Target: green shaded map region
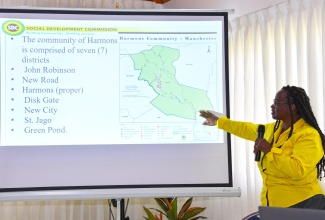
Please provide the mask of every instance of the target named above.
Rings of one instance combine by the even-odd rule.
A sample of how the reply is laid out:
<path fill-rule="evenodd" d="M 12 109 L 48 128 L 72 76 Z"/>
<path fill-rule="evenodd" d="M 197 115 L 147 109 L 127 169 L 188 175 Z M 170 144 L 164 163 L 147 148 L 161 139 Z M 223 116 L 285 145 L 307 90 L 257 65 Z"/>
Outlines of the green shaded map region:
<path fill-rule="evenodd" d="M 152 100 L 151 104 L 166 115 L 171 115 L 187 119 L 195 120 L 198 111 L 202 109 L 213 109 L 211 102 L 207 94 L 207 91 L 180 84 L 176 78 L 177 70 L 173 64 L 176 61 L 180 58 L 180 50 L 169 47 L 156 45 L 149 50 L 144 50 L 138 53 L 130 54 L 133 61 L 135 70 L 140 70 L 140 74 L 138 80 L 147 82 L 150 87 L 157 93 L 157 97 Z M 188 72 L 188 77 L 194 74 L 201 74 L 196 72 Z"/>

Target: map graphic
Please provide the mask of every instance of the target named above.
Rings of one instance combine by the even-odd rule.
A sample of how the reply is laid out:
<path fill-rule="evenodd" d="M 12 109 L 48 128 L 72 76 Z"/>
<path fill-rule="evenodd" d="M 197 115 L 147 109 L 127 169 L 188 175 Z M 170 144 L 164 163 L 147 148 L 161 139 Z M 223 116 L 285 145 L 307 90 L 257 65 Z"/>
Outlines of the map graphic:
<path fill-rule="evenodd" d="M 179 45 L 175 44 L 165 45 L 141 45 L 122 44 L 120 51 L 120 89 L 121 122 L 176 122 L 193 121 L 197 119 L 199 110 L 204 109 L 214 109 L 210 98 L 216 98 L 216 75 L 215 70 L 216 60 L 215 45 L 211 44 L 195 44 Z M 198 52 L 193 54 L 193 50 Z"/>

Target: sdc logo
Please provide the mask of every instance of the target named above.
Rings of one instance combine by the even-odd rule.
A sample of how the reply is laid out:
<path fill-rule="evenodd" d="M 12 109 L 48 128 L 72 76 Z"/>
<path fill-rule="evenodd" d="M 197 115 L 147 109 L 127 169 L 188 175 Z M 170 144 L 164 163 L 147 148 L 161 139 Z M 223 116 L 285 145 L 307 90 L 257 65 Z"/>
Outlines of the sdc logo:
<path fill-rule="evenodd" d="M 6 34 L 16 36 L 24 32 L 25 28 L 23 24 L 21 22 L 13 20 L 10 20 L 8 21 L 4 23 L 3 22 L 2 28 L 3 30 Z"/>

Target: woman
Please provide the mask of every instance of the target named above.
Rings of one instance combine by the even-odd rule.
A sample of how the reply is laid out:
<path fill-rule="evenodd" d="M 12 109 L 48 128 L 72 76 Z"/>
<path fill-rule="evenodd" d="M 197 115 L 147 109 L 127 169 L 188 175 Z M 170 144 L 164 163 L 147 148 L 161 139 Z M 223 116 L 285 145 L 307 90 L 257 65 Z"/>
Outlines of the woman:
<path fill-rule="evenodd" d="M 318 180 L 322 178 L 325 167 L 324 151 L 325 137 L 319 127 L 316 119 L 314 115 L 307 95 L 303 88 L 292 86 L 284 86 L 276 95 L 273 104 L 271 105 L 272 117 L 276 121 L 265 125 L 265 131 L 264 138 L 257 138 L 258 125 L 253 123 L 234 121 L 229 119 L 224 116 L 219 118 L 208 111 L 200 110 L 201 116 L 207 120 L 202 124 L 212 126 L 217 124 L 217 127 L 242 138 L 249 140 L 255 141 L 254 153 L 261 152 L 261 158 L 258 164 L 263 181 L 263 186 L 261 196 L 261 205 L 267 206 L 303 208 L 325 209 L 325 199 Z"/>

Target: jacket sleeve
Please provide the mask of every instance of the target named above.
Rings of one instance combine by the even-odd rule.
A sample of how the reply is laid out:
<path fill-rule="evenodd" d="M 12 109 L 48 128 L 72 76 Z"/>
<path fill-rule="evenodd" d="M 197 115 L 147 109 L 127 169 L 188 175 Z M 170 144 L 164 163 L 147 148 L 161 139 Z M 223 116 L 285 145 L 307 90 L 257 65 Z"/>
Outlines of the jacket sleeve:
<path fill-rule="evenodd" d="M 231 120 L 229 119 L 225 116 L 221 117 L 220 117 L 217 122 L 217 128 L 221 129 L 227 132 L 247 140 L 255 141 L 257 137 L 257 134 L 258 124 L 254 124 L 249 122 L 244 122 Z"/>

